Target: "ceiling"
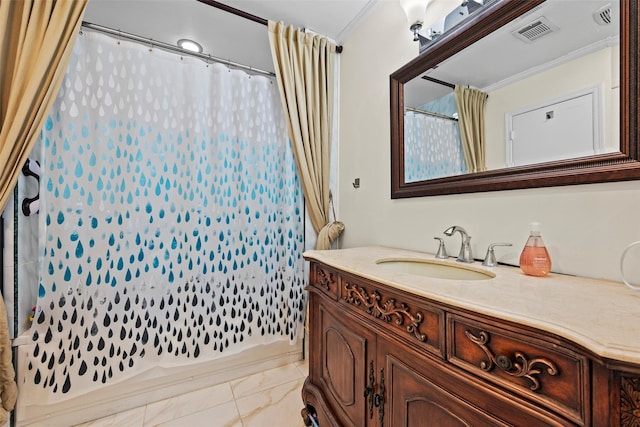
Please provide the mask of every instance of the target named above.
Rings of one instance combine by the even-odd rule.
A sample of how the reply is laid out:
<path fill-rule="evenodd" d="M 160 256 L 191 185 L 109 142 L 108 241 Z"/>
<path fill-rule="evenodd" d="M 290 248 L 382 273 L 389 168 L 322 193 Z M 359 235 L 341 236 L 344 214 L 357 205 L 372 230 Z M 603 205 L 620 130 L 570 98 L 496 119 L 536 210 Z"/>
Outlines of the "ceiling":
<path fill-rule="evenodd" d="M 273 71 L 273 67 L 266 26 L 232 14 L 196 0 L 90 0 L 85 13 L 84 21 L 174 45 L 181 38 L 193 39 L 203 46 L 205 54 L 243 64 L 266 71 Z M 353 31 L 374 8 L 380 0 L 223 0 L 222 3 L 264 19 L 283 22 L 299 28 L 305 28 L 334 40 L 339 44 L 344 43 Z"/>
<path fill-rule="evenodd" d="M 524 77 L 533 70 L 542 71 L 545 66 L 558 65 L 564 62 L 619 43 L 620 21 L 618 17 L 620 13 L 620 2 L 609 0 L 547 0 L 547 1 L 464 50 L 423 74 L 453 84 L 478 88 L 489 92 L 509 82 Z M 405 104 L 416 108 L 452 92 L 450 88 L 421 79 L 415 79 L 405 86 Z M 512 34 L 539 20 L 544 17 L 555 29 L 532 41 L 523 41 Z M 607 25 L 600 25 L 594 18 L 595 12 L 608 6 L 611 12 L 612 22 Z"/>

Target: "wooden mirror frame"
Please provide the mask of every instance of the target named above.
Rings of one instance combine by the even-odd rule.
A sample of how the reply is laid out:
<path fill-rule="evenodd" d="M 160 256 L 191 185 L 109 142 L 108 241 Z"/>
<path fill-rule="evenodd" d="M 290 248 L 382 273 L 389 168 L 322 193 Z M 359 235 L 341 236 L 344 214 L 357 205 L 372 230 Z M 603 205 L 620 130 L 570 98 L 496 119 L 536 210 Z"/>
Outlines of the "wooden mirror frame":
<path fill-rule="evenodd" d="M 639 113 L 638 104 L 640 93 L 638 85 L 640 71 L 638 65 L 639 59 L 638 0 L 620 0 L 620 152 L 604 154 L 525 166 L 507 168 L 414 182 L 404 182 L 404 84 L 538 5 L 545 0 L 497 0 L 436 41 L 422 54 L 390 75 L 391 137 L 391 199 L 439 195 L 596 183 L 640 179 L 640 146 L 638 142 Z"/>

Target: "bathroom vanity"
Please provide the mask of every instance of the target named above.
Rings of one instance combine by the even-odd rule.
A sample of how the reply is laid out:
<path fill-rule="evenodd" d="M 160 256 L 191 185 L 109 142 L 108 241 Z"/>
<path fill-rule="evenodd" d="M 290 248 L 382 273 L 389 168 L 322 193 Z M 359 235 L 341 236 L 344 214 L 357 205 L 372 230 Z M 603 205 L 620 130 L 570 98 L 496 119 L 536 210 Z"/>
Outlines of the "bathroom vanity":
<path fill-rule="evenodd" d="M 636 426 L 640 425 L 640 294 L 619 283 L 553 274 L 543 278 L 525 276 L 517 268 L 505 266 L 487 268 L 478 263 L 464 266 L 452 259 L 438 262 L 433 255 L 381 247 L 369 247 L 329 251 L 308 251 L 304 256 L 310 261 L 309 304 L 309 374 L 302 391 L 304 423 L 311 426 L 311 416 L 321 427 L 332 426 Z"/>

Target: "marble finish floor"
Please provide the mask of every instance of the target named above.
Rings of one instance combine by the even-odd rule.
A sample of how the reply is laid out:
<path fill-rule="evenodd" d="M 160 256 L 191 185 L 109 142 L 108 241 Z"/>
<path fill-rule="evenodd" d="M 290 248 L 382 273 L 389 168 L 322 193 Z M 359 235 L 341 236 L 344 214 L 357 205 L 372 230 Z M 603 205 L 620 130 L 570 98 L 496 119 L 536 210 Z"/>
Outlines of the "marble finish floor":
<path fill-rule="evenodd" d="M 300 412 L 302 408 L 301 389 L 308 372 L 308 361 L 300 361 L 295 363 L 262 372 L 243 378 L 150 404 L 100 419 L 81 424 L 75 427 L 149 427 L 153 426 L 172 427 L 198 427 L 202 426 L 213 427 L 304 427 Z"/>

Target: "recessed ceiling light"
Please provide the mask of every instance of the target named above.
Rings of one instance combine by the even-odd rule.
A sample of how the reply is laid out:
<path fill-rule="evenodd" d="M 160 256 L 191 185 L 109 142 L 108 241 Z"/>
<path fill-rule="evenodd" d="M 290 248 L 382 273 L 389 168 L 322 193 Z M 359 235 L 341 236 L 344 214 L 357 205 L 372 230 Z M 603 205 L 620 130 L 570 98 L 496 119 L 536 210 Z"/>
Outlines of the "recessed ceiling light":
<path fill-rule="evenodd" d="M 198 43 L 192 40 L 188 39 L 181 39 L 177 41 L 177 45 L 181 48 L 187 50 L 198 53 L 202 53 L 203 51 L 203 47 Z"/>

